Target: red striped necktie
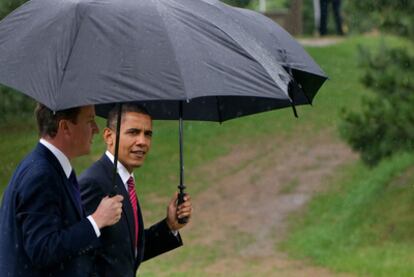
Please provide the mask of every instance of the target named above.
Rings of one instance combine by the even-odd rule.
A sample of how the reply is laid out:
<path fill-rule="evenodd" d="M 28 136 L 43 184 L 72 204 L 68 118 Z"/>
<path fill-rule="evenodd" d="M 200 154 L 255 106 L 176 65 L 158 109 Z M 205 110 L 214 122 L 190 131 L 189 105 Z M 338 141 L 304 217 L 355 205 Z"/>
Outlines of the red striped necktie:
<path fill-rule="evenodd" d="M 127 182 L 128 188 L 129 197 L 131 205 L 133 209 L 134 218 L 135 232 L 135 247 L 137 247 L 138 237 L 138 230 L 139 226 L 138 219 L 138 202 L 135 187 L 134 181 L 132 177 L 132 175 L 128 180 Z"/>

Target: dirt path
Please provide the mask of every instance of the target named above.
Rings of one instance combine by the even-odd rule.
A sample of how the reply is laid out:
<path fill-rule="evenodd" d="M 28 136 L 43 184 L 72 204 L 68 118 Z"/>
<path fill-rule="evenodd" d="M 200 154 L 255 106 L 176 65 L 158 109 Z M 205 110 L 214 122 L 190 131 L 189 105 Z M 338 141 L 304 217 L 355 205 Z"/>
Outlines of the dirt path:
<path fill-rule="evenodd" d="M 333 36 L 331 37 L 322 37 L 308 38 L 298 39 L 298 40 L 303 46 L 322 47 L 333 45 L 341 42 L 345 40 L 345 38 L 343 37 L 339 37 Z"/>
<path fill-rule="evenodd" d="M 252 276 L 248 273 L 254 271 L 255 276 L 350 276 L 341 274 L 335 274 L 325 269 L 312 266 L 302 261 L 293 261 L 277 248 L 277 244 L 286 234 L 288 225 L 287 218 L 292 212 L 300 211 L 312 196 L 323 189 L 335 169 L 355 158 L 354 154 L 342 143 L 334 139 L 328 134 L 323 134 L 309 141 L 262 141 L 255 146 L 247 145 L 242 148 L 234 149 L 230 155 L 223 157 L 211 164 L 200 169 L 199 173 L 209 177 L 210 188 L 193 198 L 195 215 L 187 231 L 194 238 L 191 243 L 209 246 L 220 245 L 221 251 L 228 252 L 223 254 L 223 259 L 208 266 L 205 271 L 212 276 Z"/>

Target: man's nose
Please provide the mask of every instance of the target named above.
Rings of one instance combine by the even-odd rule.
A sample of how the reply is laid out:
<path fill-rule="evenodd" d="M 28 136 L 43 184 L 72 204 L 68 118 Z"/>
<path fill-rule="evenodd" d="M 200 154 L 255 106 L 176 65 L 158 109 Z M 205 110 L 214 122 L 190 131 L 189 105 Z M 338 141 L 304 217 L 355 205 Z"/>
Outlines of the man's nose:
<path fill-rule="evenodd" d="M 99 133 L 99 128 L 96 122 L 94 122 L 92 127 L 93 129 L 93 133 L 95 134 Z"/>
<path fill-rule="evenodd" d="M 136 144 L 139 145 L 145 145 L 146 143 L 146 139 L 144 134 L 139 134 L 136 139 Z"/>

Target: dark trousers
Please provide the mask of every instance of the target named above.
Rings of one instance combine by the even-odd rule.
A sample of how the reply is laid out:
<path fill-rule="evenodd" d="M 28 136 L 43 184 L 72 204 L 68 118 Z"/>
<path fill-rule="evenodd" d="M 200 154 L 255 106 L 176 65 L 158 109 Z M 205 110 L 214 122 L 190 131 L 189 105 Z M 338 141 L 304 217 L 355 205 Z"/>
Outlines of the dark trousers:
<path fill-rule="evenodd" d="M 335 21 L 337 34 L 339 35 L 343 35 L 342 24 L 342 20 L 340 12 L 341 6 L 341 0 L 320 0 L 321 17 L 320 20 L 320 35 L 325 35 L 327 34 L 327 30 L 328 8 L 328 3 L 332 1 L 332 5 Z"/>

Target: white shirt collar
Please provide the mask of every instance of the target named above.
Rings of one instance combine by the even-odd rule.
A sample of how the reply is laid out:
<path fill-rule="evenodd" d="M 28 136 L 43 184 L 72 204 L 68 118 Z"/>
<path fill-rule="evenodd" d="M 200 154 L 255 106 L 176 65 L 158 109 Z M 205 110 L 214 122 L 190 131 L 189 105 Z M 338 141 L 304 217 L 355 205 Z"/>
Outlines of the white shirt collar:
<path fill-rule="evenodd" d="M 129 172 L 125 167 L 120 161 L 118 161 L 117 166 L 118 173 L 127 191 L 128 191 L 128 187 L 127 182 L 130 177 L 131 177 L 135 180 L 133 173 L 129 173 Z M 105 153 L 107 157 L 111 160 L 112 163 L 114 163 L 114 156 L 108 151 L 105 152 Z"/>
<path fill-rule="evenodd" d="M 38 141 L 43 145 L 47 148 L 47 149 L 51 151 L 54 156 L 56 157 L 64 171 L 68 179 L 72 171 L 72 167 L 69 160 L 64 153 L 55 146 L 49 142 L 42 138 Z"/>

